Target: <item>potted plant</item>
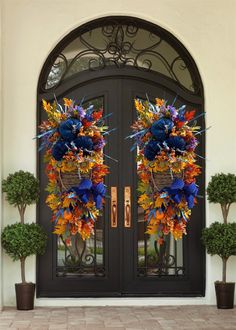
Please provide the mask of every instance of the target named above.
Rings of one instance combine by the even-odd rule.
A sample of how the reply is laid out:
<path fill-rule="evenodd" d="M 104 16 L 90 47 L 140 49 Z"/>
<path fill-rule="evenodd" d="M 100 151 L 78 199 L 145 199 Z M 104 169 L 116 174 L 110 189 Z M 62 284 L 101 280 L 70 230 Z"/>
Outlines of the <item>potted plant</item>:
<path fill-rule="evenodd" d="M 6 252 L 14 260 L 20 260 L 21 268 L 21 278 L 22 282 L 15 284 L 17 309 L 24 310 L 34 309 L 34 304 L 35 284 L 33 283 L 26 282 L 25 273 L 25 261 L 27 257 L 33 254 L 43 254 L 46 248 L 47 236 L 46 234 L 40 226 L 34 223 L 30 224 L 26 223 L 24 218 L 26 207 L 36 202 L 39 197 L 39 183 L 32 173 L 21 171 L 10 174 L 2 183 L 3 190 L 6 194 L 6 198 L 8 202 L 18 208 L 20 216 L 20 223 L 16 223 L 5 227 L 1 235 L 2 245 Z"/>
<path fill-rule="evenodd" d="M 226 282 L 226 272 L 227 262 L 230 256 L 236 255 L 236 223 L 228 223 L 228 216 L 230 207 L 232 203 L 236 202 L 236 176 L 233 174 L 226 174 L 220 173 L 212 176 L 207 188 L 208 199 L 210 203 L 219 203 L 221 207 L 224 223 L 215 222 L 211 224 L 209 228 L 203 229 L 202 238 L 203 243 L 206 247 L 207 252 L 211 255 L 219 255 L 222 259 L 222 281 L 216 281 L 215 286 L 217 302 L 217 308 L 234 308 L 234 295 L 235 283 Z"/>

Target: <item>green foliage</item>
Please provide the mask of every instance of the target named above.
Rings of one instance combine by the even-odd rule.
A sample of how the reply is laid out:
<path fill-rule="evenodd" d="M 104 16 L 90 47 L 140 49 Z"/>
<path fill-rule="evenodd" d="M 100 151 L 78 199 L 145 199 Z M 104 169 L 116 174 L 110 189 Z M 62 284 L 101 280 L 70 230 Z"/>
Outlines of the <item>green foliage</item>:
<path fill-rule="evenodd" d="M 35 178 L 33 174 L 21 170 L 19 171 L 8 175 L 7 179 L 3 180 L 2 185 L 3 192 L 7 193 L 6 194 L 6 198 L 9 204 L 16 206 L 24 206 L 36 203 L 39 197 L 39 181 Z"/>
<path fill-rule="evenodd" d="M 212 176 L 207 188 L 208 199 L 211 203 L 230 204 L 234 202 L 236 202 L 236 175 L 232 174 L 227 174 L 221 173 L 213 176 Z"/>
<path fill-rule="evenodd" d="M 203 243 L 206 247 L 208 254 L 213 255 L 218 255 L 222 258 L 228 258 L 233 255 L 236 255 L 236 223 L 222 224 L 218 222 L 213 222 L 209 228 L 204 228 L 202 234 L 202 239 Z"/>
<path fill-rule="evenodd" d="M 20 259 L 25 258 L 31 255 L 36 254 L 42 255 L 45 251 L 47 240 L 47 236 L 43 229 L 39 225 L 34 223 L 30 224 L 25 224 L 18 223 L 6 226 L 3 231 L 1 237 L 2 245 L 6 252 L 14 261 Z"/>

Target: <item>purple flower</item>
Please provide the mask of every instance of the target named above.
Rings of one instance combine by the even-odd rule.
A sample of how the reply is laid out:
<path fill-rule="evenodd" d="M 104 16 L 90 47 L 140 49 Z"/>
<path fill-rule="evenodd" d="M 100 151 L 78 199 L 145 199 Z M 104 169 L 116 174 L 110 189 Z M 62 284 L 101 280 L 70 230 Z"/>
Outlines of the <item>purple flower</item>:
<path fill-rule="evenodd" d="M 94 144 L 94 149 L 95 151 L 100 150 L 105 146 L 105 142 L 104 139 L 98 139 Z"/>
<path fill-rule="evenodd" d="M 167 108 L 170 113 L 170 115 L 173 121 L 174 120 L 177 118 L 178 114 L 178 113 L 175 107 L 168 105 Z"/>
<path fill-rule="evenodd" d="M 196 138 L 191 138 L 187 145 L 186 146 L 186 150 L 194 150 L 198 144 L 198 142 Z"/>
<path fill-rule="evenodd" d="M 77 106 L 75 107 L 80 117 L 80 119 L 83 119 L 85 117 L 86 113 L 84 109 L 80 106 Z"/>

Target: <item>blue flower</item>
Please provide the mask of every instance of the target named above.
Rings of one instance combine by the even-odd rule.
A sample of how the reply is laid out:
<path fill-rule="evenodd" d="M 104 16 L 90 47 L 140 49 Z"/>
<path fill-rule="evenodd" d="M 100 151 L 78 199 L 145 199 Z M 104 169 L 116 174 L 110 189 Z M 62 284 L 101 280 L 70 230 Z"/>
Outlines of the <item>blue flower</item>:
<path fill-rule="evenodd" d="M 87 114 L 86 113 L 85 118 L 88 122 L 90 122 L 94 121 L 94 119 L 92 115 L 93 114 Z"/>
<path fill-rule="evenodd" d="M 178 149 L 179 150 L 184 151 L 186 146 L 186 143 L 184 139 L 178 136 L 173 136 L 169 137 L 166 141 L 166 142 L 168 146 L 169 147 L 176 150 Z"/>
<path fill-rule="evenodd" d="M 151 140 L 151 142 L 150 140 L 146 146 L 145 145 L 144 151 L 144 155 L 149 161 L 153 161 L 156 155 L 160 152 L 160 148 L 157 141 L 153 140 Z"/>
<path fill-rule="evenodd" d="M 83 150 L 83 154 L 86 155 L 87 155 L 90 153 L 86 151 L 92 151 L 93 149 L 93 142 L 91 138 L 87 136 L 79 136 L 73 141 L 76 147 L 79 149 Z"/>
<path fill-rule="evenodd" d="M 65 121 L 61 123 L 59 127 L 59 131 L 63 139 L 70 142 L 74 139 L 75 139 L 82 125 L 81 121 L 77 119 L 73 118 L 70 118 Z"/>
<path fill-rule="evenodd" d="M 63 157 L 68 150 L 68 147 L 67 147 L 65 142 L 60 140 L 59 141 L 58 140 L 54 146 L 53 145 L 52 151 L 52 155 L 57 161 L 61 161 Z"/>
<path fill-rule="evenodd" d="M 158 141 L 164 141 L 167 137 L 168 135 L 171 131 L 174 125 L 174 124 L 171 119 L 165 118 L 161 118 L 153 123 L 151 127 L 151 132 Z"/>

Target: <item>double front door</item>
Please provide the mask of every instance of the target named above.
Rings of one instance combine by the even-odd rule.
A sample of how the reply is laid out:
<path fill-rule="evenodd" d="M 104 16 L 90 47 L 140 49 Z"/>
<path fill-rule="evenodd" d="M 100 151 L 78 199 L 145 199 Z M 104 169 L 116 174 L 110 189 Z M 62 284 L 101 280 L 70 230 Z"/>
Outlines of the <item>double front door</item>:
<path fill-rule="evenodd" d="M 145 233 L 147 224 L 144 220 L 143 210 L 138 206 L 137 186 L 138 182 L 136 156 L 137 150 L 130 151 L 133 141 L 124 138 L 131 134 L 131 125 L 136 118 L 136 111 L 134 107 L 134 98 L 146 99 L 147 94 L 151 102 L 157 97 L 164 98 L 172 102 L 177 95 L 172 85 L 168 88 L 156 82 L 125 75 L 121 75 L 92 80 L 85 84 L 72 84 L 61 88 L 56 95 L 61 102 L 63 97 L 74 98 L 77 102 L 84 98 L 84 105 L 93 104 L 97 107 L 103 107 L 105 115 L 112 114 L 105 119 L 110 129 L 115 128 L 113 132 L 107 136 L 107 142 L 104 152 L 104 161 L 109 167 L 110 172 L 105 183 L 107 187 L 107 197 L 105 203 L 103 215 L 95 225 L 95 235 L 85 242 L 76 236 L 70 239 L 53 235 L 50 209 L 44 204 L 47 194 L 44 190 L 47 183 L 47 179 L 44 173 L 44 165 L 40 154 L 38 172 L 41 184 L 41 196 L 38 208 L 38 215 L 39 221 L 47 231 L 49 236 L 49 241 L 46 254 L 38 259 L 37 274 L 37 295 L 41 297 L 62 297 L 149 296 L 199 296 L 204 295 L 204 264 L 203 249 L 200 243 L 200 234 L 204 221 L 204 200 L 201 200 L 195 208 L 188 226 L 188 236 L 181 241 L 174 241 L 171 237 L 166 237 L 165 243 L 161 248 L 157 245 L 155 235 L 149 235 Z M 184 94 L 177 98 L 176 105 L 184 103 L 191 108 L 195 108 L 198 112 L 202 111 L 201 104 Z M 53 99 L 53 94 L 40 95 L 48 100 Z M 198 183 L 201 188 L 204 183 L 203 175 Z M 202 149 L 197 150 L 199 154 L 203 152 L 204 144 L 202 140 Z M 43 119 L 40 112 L 39 121 Z"/>

